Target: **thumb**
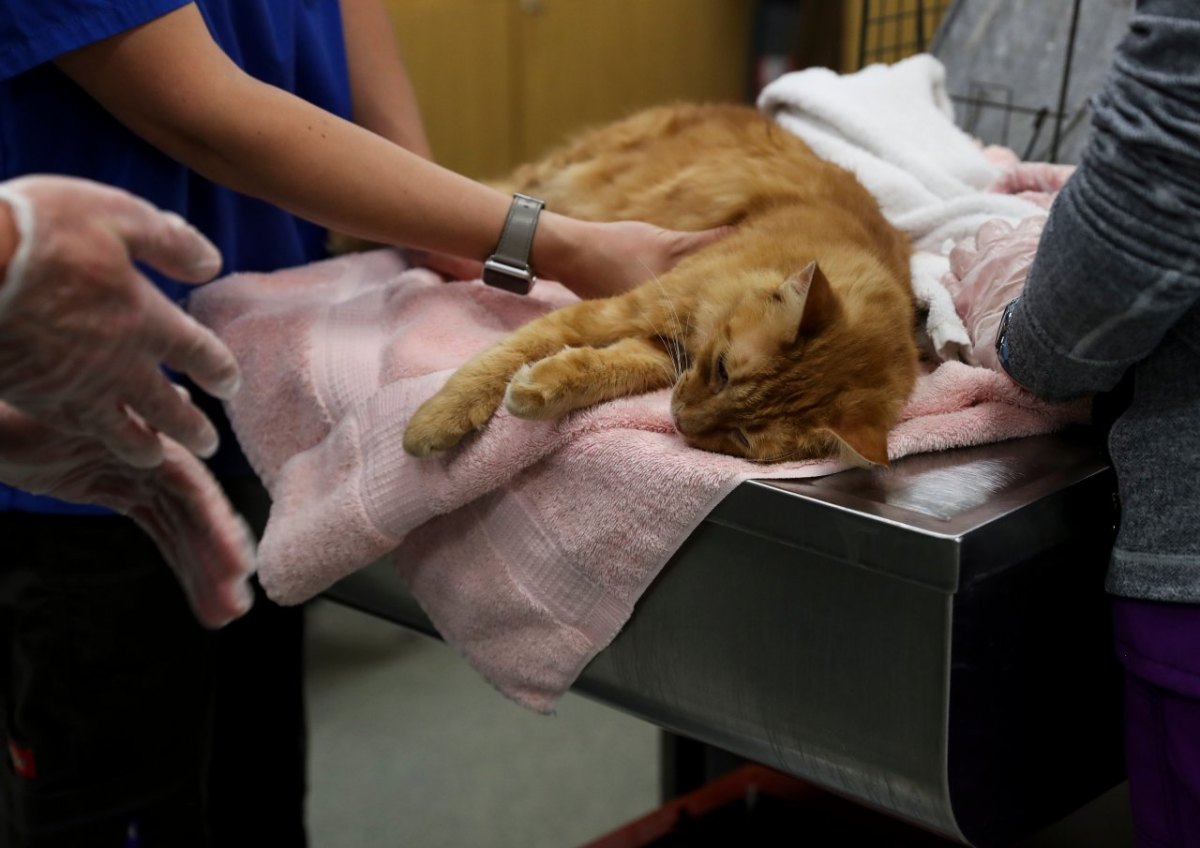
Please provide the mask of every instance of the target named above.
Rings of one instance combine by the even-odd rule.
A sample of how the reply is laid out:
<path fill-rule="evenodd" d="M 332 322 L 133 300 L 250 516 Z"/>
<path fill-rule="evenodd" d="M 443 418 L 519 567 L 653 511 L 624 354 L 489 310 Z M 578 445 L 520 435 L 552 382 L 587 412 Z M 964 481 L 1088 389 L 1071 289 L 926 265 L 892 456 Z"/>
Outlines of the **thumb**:
<path fill-rule="evenodd" d="M 674 256 L 677 260 L 717 242 L 733 233 L 735 229 L 731 224 L 700 231 L 676 231 L 675 238 Z"/>

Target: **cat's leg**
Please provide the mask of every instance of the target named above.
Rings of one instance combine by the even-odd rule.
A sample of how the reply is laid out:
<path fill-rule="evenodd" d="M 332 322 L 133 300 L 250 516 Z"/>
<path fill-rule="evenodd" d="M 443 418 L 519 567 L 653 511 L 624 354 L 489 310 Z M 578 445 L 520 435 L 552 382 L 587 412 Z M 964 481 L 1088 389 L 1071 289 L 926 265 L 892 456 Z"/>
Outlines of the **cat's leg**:
<path fill-rule="evenodd" d="M 550 351 L 530 352 L 519 344 L 520 340 L 516 335 L 483 352 L 456 371 L 439 391 L 419 407 L 406 428 L 403 440 L 404 449 L 411 455 L 425 457 L 449 450 L 465 436 L 488 422 L 501 402 L 510 376 L 523 364 L 531 359 L 535 360 Z"/>
<path fill-rule="evenodd" d="M 505 395 L 506 408 L 515 416 L 528 419 L 543 420 L 557 419 L 568 412 L 615 398 L 636 394 L 672 385 L 677 377 L 677 365 L 662 345 L 643 338 L 626 338 L 606 347 L 568 347 L 547 358 L 522 366 L 512 378 Z"/>
<path fill-rule="evenodd" d="M 639 308 L 624 303 L 634 300 L 632 293 L 602 301 L 583 301 L 548 314 L 517 329 L 503 341 L 473 358 L 454 373 L 440 391 L 420 406 L 406 428 L 403 443 L 405 450 L 413 456 L 424 457 L 443 452 L 457 444 L 463 437 L 487 423 L 503 399 L 510 378 L 524 364 L 540 360 L 570 346 L 602 345 L 610 343 L 629 333 L 629 315 Z"/>

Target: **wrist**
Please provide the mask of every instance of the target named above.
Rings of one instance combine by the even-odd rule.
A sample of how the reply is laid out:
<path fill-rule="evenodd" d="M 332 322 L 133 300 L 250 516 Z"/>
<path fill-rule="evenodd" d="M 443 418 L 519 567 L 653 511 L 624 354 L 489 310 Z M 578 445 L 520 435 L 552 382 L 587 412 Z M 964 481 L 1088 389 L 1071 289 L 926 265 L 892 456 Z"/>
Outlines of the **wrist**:
<path fill-rule="evenodd" d="M 571 269 L 578 258 L 579 246 L 584 243 L 581 231 L 583 222 L 543 209 L 533 240 L 530 263 L 539 277 L 561 281 L 572 277 Z"/>
<path fill-rule="evenodd" d="M 1001 313 L 994 339 L 994 347 L 998 363 L 1004 371 L 1008 372 L 1008 360 L 1010 353 L 1010 345 L 1009 332 L 1011 317 L 1020 299 L 1019 295 L 1008 302 Z"/>
<path fill-rule="evenodd" d="M 996 365 L 995 369 L 1009 378 L 1017 385 L 1028 391 L 1027 387 L 1013 375 L 1009 360 L 1013 353 L 1012 336 L 1010 332 L 1012 317 L 1021 299 L 1021 295 L 1017 295 L 1004 307 L 995 333 L 994 352 Z"/>

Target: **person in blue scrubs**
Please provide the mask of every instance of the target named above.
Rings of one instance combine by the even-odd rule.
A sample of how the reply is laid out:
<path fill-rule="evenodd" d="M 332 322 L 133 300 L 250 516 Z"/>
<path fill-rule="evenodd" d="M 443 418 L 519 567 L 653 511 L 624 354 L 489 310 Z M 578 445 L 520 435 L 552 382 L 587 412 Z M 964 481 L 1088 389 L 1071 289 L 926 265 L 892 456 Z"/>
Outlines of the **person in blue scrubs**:
<path fill-rule="evenodd" d="M 478 263 L 496 244 L 511 198 L 437 166 L 429 159 L 414 100 L 380 0 L 42 0 L 0 5 L 0 180 L 33 173 L 65 173 L 119 186 L 187 219 L 220 248 L 227 272 L 270 271 L 323 258 L 326 230 Z M 8 766 L 0 777 L 5 845 L 292 846 L 306 844 L 301 608 L 281 608 L 261 597 L 248 615 L 215 633 L 199 628 L 155 547 L 130 521 L 109 513 L 0 488 L 0 527 L 7 552 L 0 570 L 0 625 L 7 639 L 0 682 Z M 540 275 L 562 280 L 582 296 L 613 295 L 666 268 L 719 233 L 673 233 L 638 222 L 587 224 L 546 211 L 539 221 L 531 258 Z M 252 524 L 265 516 L 263 496 L 227 427 L 211 467 Z M 145 268 L 166 294 L 181 297 L 179 285 Z M 224 421 L 219 406 L 193 389 L 214 420 Z"/>

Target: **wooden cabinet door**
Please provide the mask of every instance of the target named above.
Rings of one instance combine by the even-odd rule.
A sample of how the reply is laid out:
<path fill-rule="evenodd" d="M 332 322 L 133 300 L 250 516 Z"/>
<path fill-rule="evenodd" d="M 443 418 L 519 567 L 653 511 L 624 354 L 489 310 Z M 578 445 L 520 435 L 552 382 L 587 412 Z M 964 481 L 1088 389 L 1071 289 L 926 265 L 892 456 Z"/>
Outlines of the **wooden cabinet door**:
<path fill-rule="evenodd" d="M 534 158 L 578 128 L 611 120 L 643 106 L 679 100 L 746 100 L 748 89 L 750 34 L 755 4 L 744 0 L 518 0 L 522 20 L 515 30 L 519 53 L 517 85 L 524 119 L 518 133 L 518 151 L 523 159 Z"/>
<path fill-rule="evenodd" d="M 434 156 L 440 164 L 471 177 L 484 178 L 507 172 L 518 157 L 514 144 L 513 95 L 513 0 L 385 0 L 393 21 L 400 47 L 414 85 Z"/>
<path fill-rule="evenodd" d="M 748 89 L 750 33 L 755 4 L 746 0 L 386 0 L 416 92 L 436 161 L 468 176 L 481 179 L 502 175 L 519 163 L 534 158 L 578 129 L 618 117 L 640 107 L 677 100 L 745 100 Z"/>

